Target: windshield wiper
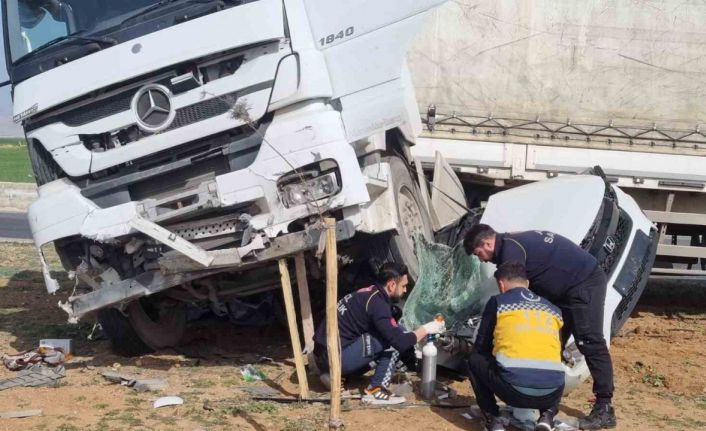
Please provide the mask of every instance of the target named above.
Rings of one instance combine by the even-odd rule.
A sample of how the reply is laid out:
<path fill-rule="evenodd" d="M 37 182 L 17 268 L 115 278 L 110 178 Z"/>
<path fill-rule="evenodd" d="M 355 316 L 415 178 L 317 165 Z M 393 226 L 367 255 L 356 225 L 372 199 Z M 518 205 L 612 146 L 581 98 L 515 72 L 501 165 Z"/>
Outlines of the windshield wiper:
<path fill-rule="evenodd" d="M 83 36 L 75 34 L 70 35 L 66 35 L 52 40 L 40 46 L 28 53 L 17 59 L 13 64 L 18 64 L 34 57 L 48 48 L 71 40 L 97 43 L 101 45 L 101 47 L 106 46 L 114 46 L 119 42 L 113 38 L 105 37 L 99 37 Z"/>
<path fill-rule="evenodd" d="M 161 1 L 146 7 L 138 12 L 130 16 L 122 21 L 119 26 L 123 26 L 128 23 L 151 12 L 175 2 L 184 1 L 182 0 L 161 0 Z M 185 3 L 206 3 L 214 0 L 186 0 Z"/>

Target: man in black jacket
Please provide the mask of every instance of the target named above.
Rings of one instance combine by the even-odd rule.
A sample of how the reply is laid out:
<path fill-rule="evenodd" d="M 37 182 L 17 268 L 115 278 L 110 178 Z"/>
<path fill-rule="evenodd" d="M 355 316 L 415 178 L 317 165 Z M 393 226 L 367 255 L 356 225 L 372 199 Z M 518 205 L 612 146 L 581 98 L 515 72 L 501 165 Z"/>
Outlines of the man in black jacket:
<path fill-rule="evenodd" d="M 565 237 L 548 231 L 535 231 L 504 233 L 496 233 L 491 226 L 479 224 L 470 229 L 463 242 L 466 253 L 476 255 L 481 261 L 494 263 L 499 266 L 506 262 L 515 261 L 525 264 L 531 291 L 547 299 L 561 308 L 564 320 L 564 343 L 570 332 L 574 336 L 578 349 L 584 356 L 594 381 L 593 386 L 596 402 L 590 414 L 579 422 L 580 429 L 600 429 L 616 427 L 616 417 L 611 403 L 614 389 L 612 362 L 603 333 L 604 309 L 607 281 L 605 275 L 594 257 Z"/>
<path fill-rule="evenodd" d="M 408 331 L 399 325 L 392 315 L 392 305 L 405 295 L 408 283 L 407 266 L 390 263 L 385 263 L 378 273 L 378 283 L 347 295 L 338 302 L 338 325 L 341 348 L 342 376 L 353 374 L 367 368 L 372 361 L 376 363 L 375 372 L 365 392 L 363 401 L 372 404 L 398 404 L 406 401 L 404 397 L 393 396 L 388 389 L 400 354 L 412 349 L 414 345 L 428 334 L 437 334 L 445 329 L 443 323 L 432 321 L 412 331 Z M 328 372 L 328 360 L 326 342 L 326 322 L 322 321 L 314 336 L 315 345 L 314 352 L 317 367 L 324 372 Z"/>

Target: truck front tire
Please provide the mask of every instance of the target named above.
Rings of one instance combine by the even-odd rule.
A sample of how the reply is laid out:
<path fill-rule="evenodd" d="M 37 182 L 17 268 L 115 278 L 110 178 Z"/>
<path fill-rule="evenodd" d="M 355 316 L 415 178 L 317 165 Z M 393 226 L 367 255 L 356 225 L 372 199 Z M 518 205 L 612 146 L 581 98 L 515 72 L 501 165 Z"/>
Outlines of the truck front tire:
<path fill-rule="evenodd" d="M 395 156 L 386 158 L 390 165 L 392 179 L 394 186 L 394 193 L 400 230 L 397 234 L 392 234 L 389 244 L 390 251 L 395 261 L 407 265 L 410 278 L 416 281 L 419 274 L 419 263 L 415 252 L 414 235 L 419 232 L 428 240 L 433 241 L 433 231 L 430 219 L 422 202 L 422 197 L 418 186 L 412 178 L 408 165 L 402 158 Z"/>
<path fill-rule="evenodd" d="M 127 315 L 114 308 L 100 309 L 97 314 L 98 320 L 111 343 L 113 351 L 119 355 L 129 357 L 140 356 L 164 348 L 177 346 L 183 335 L 186 324 L 186 316 L 185 305 L 180 303 L 164 307 L 162 312 L 157 312 L 157 307 L 153 307 L 154 303 L 147 299 L 132 301 L 126 308 Z"/>

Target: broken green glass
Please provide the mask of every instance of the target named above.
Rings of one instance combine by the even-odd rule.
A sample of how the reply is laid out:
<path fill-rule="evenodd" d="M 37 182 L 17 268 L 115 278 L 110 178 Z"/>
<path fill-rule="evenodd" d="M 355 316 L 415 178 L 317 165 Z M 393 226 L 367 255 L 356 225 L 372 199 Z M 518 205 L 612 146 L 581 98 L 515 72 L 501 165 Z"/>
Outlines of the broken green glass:
<path fill-rule="evenodd" d="M 487 269 L 487 265 L 483 265 L 476 256 L 466 254 L 461 243 L 452 248 L 443 244 L 429 242 L 420 235 L 415 238 L 417 256 L 419 263 L 419 276 L 414 288 L 405 302 L 402 321 L 406 328 L 413 329 L 432 320 L 436 314 L 441 313 L 445 318 L 447 328 L 451 328 L 457 324 L 465 322 L 469 317 L 480 314 L 485 303 L 490 295 L 498 292 Z"/>

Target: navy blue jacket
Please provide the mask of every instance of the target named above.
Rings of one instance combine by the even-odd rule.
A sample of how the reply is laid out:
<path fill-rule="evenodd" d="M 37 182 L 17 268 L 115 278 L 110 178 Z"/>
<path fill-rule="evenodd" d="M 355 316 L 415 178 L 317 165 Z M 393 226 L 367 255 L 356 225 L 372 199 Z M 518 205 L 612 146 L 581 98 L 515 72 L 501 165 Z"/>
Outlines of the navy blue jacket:
<path fill-rule="evenodd" d="M 582 248 L 563 236 L 547 231 L 528 231 L 499 234 L 496 235 L 495 249 L 492 262 L 498 265 L 506 262 L 513 261 L 524 263 L 532 291 L 556 304 L 562 304 L 568 290 L 572 287 L 588 278 L 597 266 L 597 260 Z"/>
<path fill-rule="evenodd" d="M 392 315 L 390 298 L 382 286 L 373 285 L 359 290 L 342 298 L 338 303 L 338 327 L 342 350 L 366 332 L 379 339 L 386 346 L 391 346 L 399 352 L 403 352 L 413 347 L 417 341 L 416 335 L 412 332 L 407 332 L 404 328 L 400 327 Z M 320 323 L 314 336 L 315 343 L 321 347 L 326 348 L 326 324 L 325 320 Z"/>

